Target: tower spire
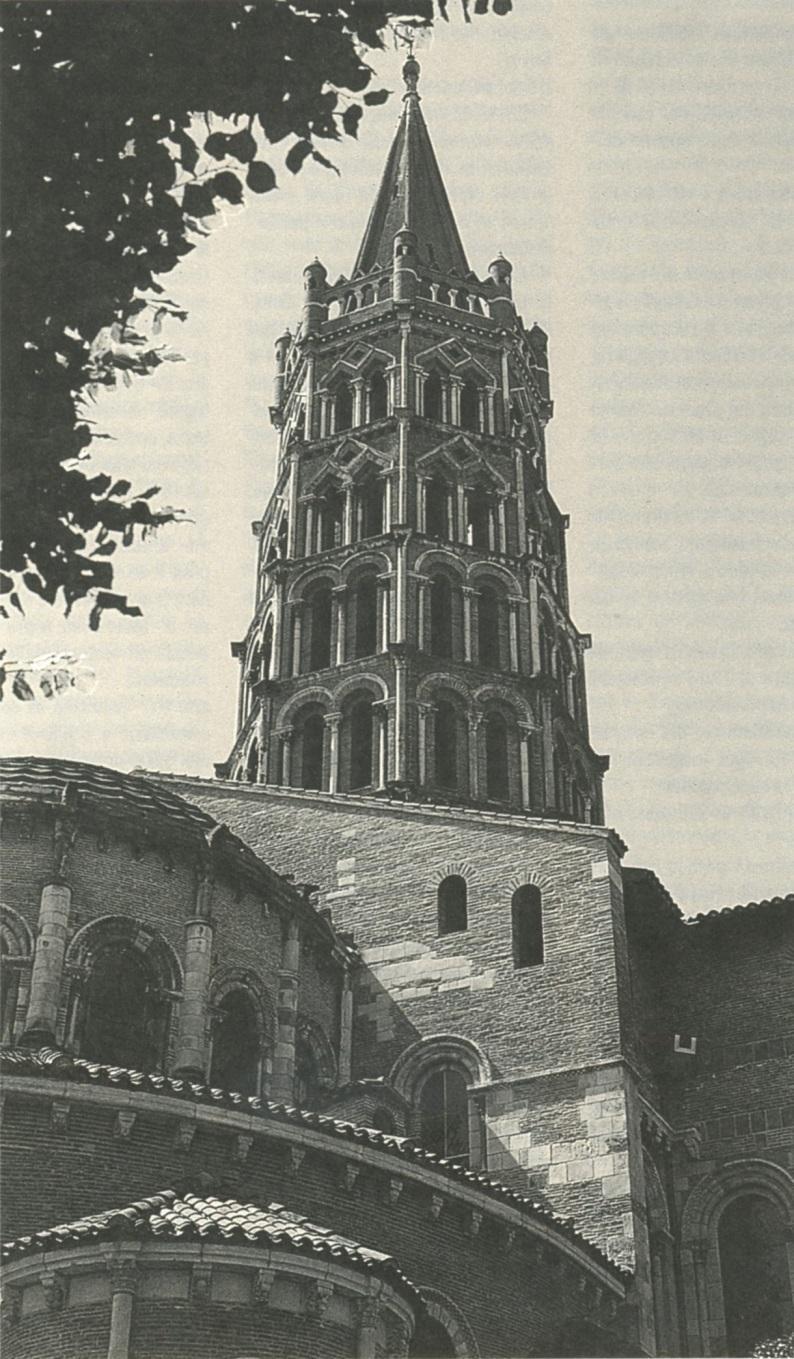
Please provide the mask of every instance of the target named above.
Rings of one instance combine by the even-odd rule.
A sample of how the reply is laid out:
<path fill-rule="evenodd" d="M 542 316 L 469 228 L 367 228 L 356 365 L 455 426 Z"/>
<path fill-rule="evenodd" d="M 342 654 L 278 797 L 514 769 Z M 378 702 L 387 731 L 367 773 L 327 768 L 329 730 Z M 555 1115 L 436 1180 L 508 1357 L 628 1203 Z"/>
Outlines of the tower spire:
<path fill-rule="evenodd" d="M 386 267 L 391 263 L 394 235 L 404 227 L 415 232 L 420 260 L 440 271 L 465 277 L 470 270 L 421 108 L 418 84 L 421 68 L 411 52 L 403 66 L 405 89 L 402 114 L 354 267 L 354 272 L 369 272 L 376 264 Z"/>

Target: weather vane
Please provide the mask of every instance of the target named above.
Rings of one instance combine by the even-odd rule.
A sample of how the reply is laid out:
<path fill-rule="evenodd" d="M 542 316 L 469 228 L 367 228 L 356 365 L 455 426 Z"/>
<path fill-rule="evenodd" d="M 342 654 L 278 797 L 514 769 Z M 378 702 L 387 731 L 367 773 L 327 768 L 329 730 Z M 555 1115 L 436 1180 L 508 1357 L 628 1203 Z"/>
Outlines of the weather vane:
<path fill-rule="evenodd" d="M 418 16 L 406 16 L 396 20 L 392 24 L 392 29 L 396 46 L 407 48 L 408 58 L 413 58 L 415 46 L 424 46 L 429 37 L 430 31 L 426 20 Z"/>

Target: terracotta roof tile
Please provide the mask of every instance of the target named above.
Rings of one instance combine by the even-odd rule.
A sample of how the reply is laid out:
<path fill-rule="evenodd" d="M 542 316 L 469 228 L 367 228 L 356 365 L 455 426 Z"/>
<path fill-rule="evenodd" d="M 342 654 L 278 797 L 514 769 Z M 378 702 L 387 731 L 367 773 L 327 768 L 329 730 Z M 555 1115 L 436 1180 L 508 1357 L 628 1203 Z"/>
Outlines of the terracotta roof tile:
<path fill-rule="evenodd" d="M 376 1273 L 418 1300 L 418 1293 L 391 1256 L 367 1247 L 302 1218 L 298 1221 L 275 1203 L 266 1207 L 211 1196 L 201 1197 L 187 1192 L 182 1198 L 170 1188 L 124 1207 L 84 1217 L 21 1237 L 3 1245 L 0 1253 L 3 1263 L 23 1256 L 133 1235 L 178 1240 L 200 1239 L 209 1242 L 220 1242 L 232 1239 L 260 1246 L 280 1246 L 302 1253 L 343 1260 L 360 1269 Z"/>
<path fill-rule="evenodd" d="M 199 1103 L 234 1109 L 246 1114 L 311 1128 L 340 1140 L 361 1143 L 436 1172 L 445 1178 L 465 1184 L 534 1218 L 548 1223 L 592 1257 L 597 1263 L 625 1281 L 631 1274 L 610 1259 L 594 1244 L 576 1230 L 573 1219 L 560 1217 L 540 1202 L 509 1189 L 499 1181 L 430 1152 L 411 1139 L 305 1110 L 164 1075 L 143 1073 L 96 1063 L 49 1048 L 38 1049 L 0 1048 L 0 1073 L 18 1076 L 43 1077 L 128 1089 L 133 1088 Z"/>

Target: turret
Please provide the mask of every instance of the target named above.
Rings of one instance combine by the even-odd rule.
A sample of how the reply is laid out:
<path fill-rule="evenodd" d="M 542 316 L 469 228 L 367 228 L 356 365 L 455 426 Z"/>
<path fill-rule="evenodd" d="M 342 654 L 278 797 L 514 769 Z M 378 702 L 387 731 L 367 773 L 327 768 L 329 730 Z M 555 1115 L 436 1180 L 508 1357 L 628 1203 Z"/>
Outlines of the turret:
<path fill-rule="evenodd" d="M 306 336 L 317 332 L 322 324 L 327 318 L 327 303 L 324 299 L 327 280 L 327 271 L 317 258 L 303 270 L 304 284 L 304 299 L 302 317 L 302 335 Z"/>
<path fill-rule="evenodd" d="M 513 324 L 515 316 L 515 310 L 512 298 L 512 264 L 500 253 L 490 265 L 488 270 L 492 283 L 493 293 L 489 300 L 489 315 L 503 326 L 507 327 Z"/>
<path fill-rule="evenodd" d="M 528 338 L 533 358 L 533 365 L 540 392 L 545 399 L 549 399 L 548 337 L 539 324 L 535 322 L 528 334 Z"/>
<path fill-rule="evenodd" d="M 284 383 L 287 357 L 292 338 L 290 331 L 288 329 L 275 341 L 275 371 L 273 393 L 273 404 L 276 409 L 281 407 L 283 400 Z"/>
<path fill-rule="evenodd" d="M 394 236 L 393 262 L 394 270 L 393 293 L 395 301 L 412 301 L 416 293 L 417 277 L 416 271 L 417 257 L 417 237 L 415 232 L 404 225 Z"/>

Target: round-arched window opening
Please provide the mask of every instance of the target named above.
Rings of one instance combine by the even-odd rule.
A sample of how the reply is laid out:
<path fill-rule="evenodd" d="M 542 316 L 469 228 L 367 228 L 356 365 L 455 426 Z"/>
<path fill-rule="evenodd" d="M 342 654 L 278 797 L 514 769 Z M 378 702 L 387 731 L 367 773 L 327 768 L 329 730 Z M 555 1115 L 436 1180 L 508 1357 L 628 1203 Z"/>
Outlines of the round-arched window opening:
<path fill-rule="evenodd" d="M 455 1356 L 456 1352 L 452 1339 L 441 1322 L 428 1315 L 422 1315 L 418 1320 L 415 1332 L 411 1342 L 410 1355 L 415 1356 L 419 1359 L 447 1359 L 451 1356 Z"/>
<path fill-rule="evenodd" d="M 496 589 L 487 585 L 481 589 L 478 602 L 477 624 L 478 640 L 478 658 L 481 665 L 492 670 L 499 670 L 501 661 L 500 650 L 500 597 Z"/>
<path fill-rule="evenodd" d="M 388 1134 L 394 1134 L 396 1131 L 395 1121 L 393 1116 L 388 1109 L 381 1106 L 375 1109 L 372 1114 L 369 1121 L 369 1126 L 375 1129 Z"/>
<path fill-rule="evenodd" d="M 380 370 L 376 370 L 372 375 L 370 383 L 370 419 L 374 421 L 385 417 L 388 413 L 388 385 L 384 373 Z"/>
<path fill-rule="evenodd" d="M 718 1238 L 726 1327 L 726 1354 L 730 1356 L 749 1356 L 760 1342 L 776 1339 L 791 1332 L 794 1327 L 794 1310 L 787 1257 L 786 1228 L 782 1212 L 776 1203 L 761 1194 L 747 1193 L 731 1201 L 722 1213 L 718 1227 Z"/>
<path fill-rule="evenodd" d="M 355 593 L 355 635 L 354 642 L 356 659 L 376 654 L 377 643 L 378 584 L 375 576 L 364 576 L 358 583 Z"/>
<path fill-rule="evenodd" d="M 369 786 L 373 781 L 373 703 L 371 697 L 367 696 L 358 700 L 350 709 L 350 776 L 349 787 L 353 790 Z"/>
<path fill-rule="evenodd" d="M 255 1009 L 252 999 L 241 989 L 235 989 L 227 994 L 218 1007 L 213 1033 L 210 1081 L 213 1086 L 247 1095 L 257 1095 L 259 1086 L 260 1058 L 258 1028 Z"/>
<path fill-rule="evenodd" d="M 460 423 L 463 428 L 472 431 L 479 431 L 479 388 L 473 380 L 467 380 L 461 389 L 460 404 Z"/>
<path fill-rule="evenodd" d="M 299 730 L 301 746 L 301 787 L 319 791 L 323 785 L 324 723 L 323 713 L 315 711 L 307 714 Z"/>
<path fill-rule="evenodd" d="M 512 942 L 514 967 L 518 969 L 541 965 L 544 959 L 542 904 L 541 892 L 535 884 L 525 884 L 517 889 L 513 895 L 511 905 Z"/>
<path fill-rule="evenodd" d="M 338 390 L 335 403 L 336 431 L 342 431 L 351 428 L 353 421 L 353 395 L 352 388 L 347 384 L 343 384 Z"/>
<path fill-rule="evenodd" d="M 430 587 L 430 648 L 433 654 L 444 657 L 450 657 L 452 653 L 452 588 L 447 575 L 439 574 L 432 579 Z"/>
<path fill-rule="evenodd" d="M 426 418 L 438 421 L 443 420 L 442 383 L 440 375 L 436 372 L 432 372 L 426 380 L 424 388 L 424 414 Z"/>
<path fill-rule="evenodd" d="M 466 931 L 468 927 L 467 912 L 467 886 L 465 878 L 456 874 L 445 877 L 439 885 L 437 896 L 438 920 L 438 934 L 443 935 Z"/>
<path fill-rule="evenodd" d="M 294 1097 L 296 1105 L 300 1108 L 316 1108 L 320 1093 L 320 1085 L 316 1060 L 309 1043 L 303 1039 L 299 1039 L 296 1044 L 294 1076 Z"/>
<path fill-rule="evenodd" d="M 440 788 L 455 790 L 458 785 L 458 724 L 456 711 L 449 701 L 442 699 L 436 704 L 435 719 L 435 782 Z"/>
<path fill-rule="evenodd" d="M 487 720 L 485 727 L 486 781 L 487 797 L 492 800 L 505 801 L 509 798 L 509 782 L 507 736 L 507 725 L 501 714 L 495 714 Z"/>
<path fill-rule="evenodd" d="M 424 1082 L 420 1095 L 420 1139 L 423 1146 L 443 1157 L 464 1163 L 468 1162 L 469 1154 L 468 1100 L 466 1077 L 457 1067 L 440 1067 L 432 1072 Z"/>
<path fill-rule="evenodd" d="M 425 490 L 425 529 L 428 536 L 440 539 L 448 539 L 449 535 L 448 519 L 449 489 L 446 482 L 441 478 L 433 478 L 426 483 Z"/>
<path fill-rule="evenodd" d="M 108 945 L 97 954 L 87 983 L 80 1049 L 82 1055 L 93 1061 L 145 1071 L 158 1070 L 163 1063 L 168 1011 L 167 999 L 161 996 L 139 951 L 130 945 L 117 942 Z"/>
<path fill-rule="evenodd" d="M 310 632 L 309 665 L 310 670 L 324 669 L 331 665 L 332 595 L 330 587 L 324 586 L 317 589 L 311 596 L 310 611 Z"/>

